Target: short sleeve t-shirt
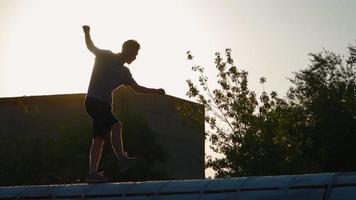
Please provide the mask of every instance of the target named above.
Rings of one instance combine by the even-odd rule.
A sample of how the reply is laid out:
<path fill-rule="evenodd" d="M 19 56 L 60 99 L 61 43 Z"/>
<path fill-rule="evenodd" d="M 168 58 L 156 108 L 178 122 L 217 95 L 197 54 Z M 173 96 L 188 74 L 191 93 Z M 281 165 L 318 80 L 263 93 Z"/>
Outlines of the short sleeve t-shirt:
<path fill-rule="evenodd" d="M 133 79 L 129 69 L 125 66 L 119 61 L 118 54 L 115 54 L 108 50 L 99 50 L 96 54 L 95 63 L 92 72 L 87 94 L 87 97 L 91 97 L 108 103 L 110 106 L 112 103 L 112 92 L 118 87 L 122 85 L 133 85 L 137 84 L 134 79 Z"/>

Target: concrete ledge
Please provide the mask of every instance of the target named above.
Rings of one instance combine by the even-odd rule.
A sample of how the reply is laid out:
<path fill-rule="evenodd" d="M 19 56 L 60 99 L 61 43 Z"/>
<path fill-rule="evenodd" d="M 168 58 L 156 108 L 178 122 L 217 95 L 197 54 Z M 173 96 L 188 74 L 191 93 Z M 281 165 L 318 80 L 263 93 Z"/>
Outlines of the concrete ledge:
<path fill-rule="evenodd" d="M 4 187 L 0 187 L 0 199 L 69 199 L 103 199 L 107 200 L 120 199 L 138 200 L 159 199 L 165 200 L 184 199 L 203 199 L 208 200 L 227 199 L 252 200 L 256 199 L 271 200 L 281 199 L 296 200 L 314 199 L 323 200 L 349 200 L 356 199 L 356 172 L 349 172 L 347 173 L 330 173 L 316 174 L 296 175 L 274 176 L 248 177 L 205 180 L 183 180 L 161 181 L 137 182 L 90 184 L 56 185 L 24 186 Z"/>

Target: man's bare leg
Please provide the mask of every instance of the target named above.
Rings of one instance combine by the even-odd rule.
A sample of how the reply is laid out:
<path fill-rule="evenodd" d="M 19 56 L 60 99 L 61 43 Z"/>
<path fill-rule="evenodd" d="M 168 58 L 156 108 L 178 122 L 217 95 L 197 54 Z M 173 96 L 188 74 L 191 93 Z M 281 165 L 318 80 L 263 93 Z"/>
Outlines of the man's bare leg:
<path fill-rule="evenodd" d="M 119 160 L 124 156 L 123 142 L 122 137 L 122 125 L 120 121 L 116 123 L 112 126 L 111 137 L 111 144 L 114 152 L 116 156 Z"/>
<path fill-rule="evenodd" d="M 101 156 L 102 152 L 102 150 L 105 140 L 105 138 L 101 137 L 95 137 L 92 139 L 92 143 L 90 151 L 89 164 L 89 173 L 92 173 L 97 171 Z"/>
<path fill-rule="evenodd" d="M 117 122 L 117 123 L 113 125 L 111 135 L 111 141 L 112 147 L 116 155 L 119 162 L 119 170 L 120 172 L 124 172 L 130 168 L 136 160 L 136 158 L 134 158 L 128 157 L 124 151 L 122 137 L 122 126 L 121 122 Z"/>

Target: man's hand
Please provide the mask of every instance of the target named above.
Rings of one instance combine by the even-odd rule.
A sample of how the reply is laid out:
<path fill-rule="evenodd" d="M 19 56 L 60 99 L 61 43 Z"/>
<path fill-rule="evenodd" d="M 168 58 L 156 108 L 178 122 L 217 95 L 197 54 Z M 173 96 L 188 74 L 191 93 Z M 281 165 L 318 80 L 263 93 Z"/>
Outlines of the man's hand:
<path fill-rule="evenodd" d="M 161 88 L 156 90 L 158 91 L 156 93 L 161 95 L 165 95 L 165 90 Z"/>
<path fill-rule="evenodd" d="M 90 26 L 86 25 L 84 25 L 82 26 L 84 33 L 89 33 L 90 31 Z"/>

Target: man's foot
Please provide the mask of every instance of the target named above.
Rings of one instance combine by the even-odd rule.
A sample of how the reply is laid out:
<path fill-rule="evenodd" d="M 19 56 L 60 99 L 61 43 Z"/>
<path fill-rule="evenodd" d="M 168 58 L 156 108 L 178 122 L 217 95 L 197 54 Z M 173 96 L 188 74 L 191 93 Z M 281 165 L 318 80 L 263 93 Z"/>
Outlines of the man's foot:
<path fill-rule="evenodd" d="M 108 178 L 104 176 L 104 172 L 102 171 L 94 171 L 96 172 L 89 173 L 86 180 L 87 180 L 88 183 L 99 183 L 108 182 L 109 180 Z"/>
<path fill-rule="evenodd" d="M 138 159 L 137 157 L 129 157 L 127 156 L 127 152 L 125 152 L 124 156 L 118 158 L 119 162 L 119 172 L 124 172 L 128 170 Z"/>

